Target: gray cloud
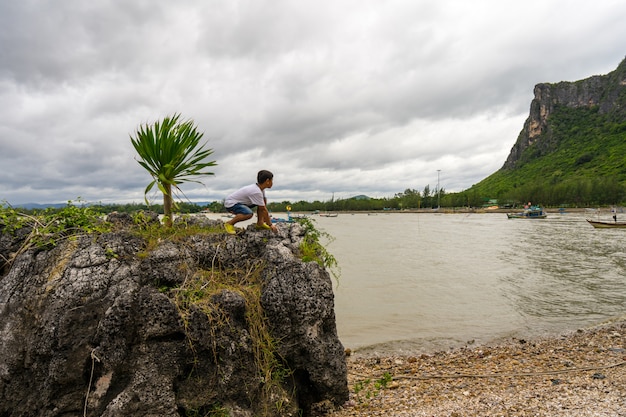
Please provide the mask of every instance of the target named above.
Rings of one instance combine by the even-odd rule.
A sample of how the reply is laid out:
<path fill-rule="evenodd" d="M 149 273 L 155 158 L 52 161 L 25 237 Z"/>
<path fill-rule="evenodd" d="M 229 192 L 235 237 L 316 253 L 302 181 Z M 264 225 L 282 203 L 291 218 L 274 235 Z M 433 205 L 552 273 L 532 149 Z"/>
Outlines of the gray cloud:
<path fill-rule="evenodd" d="M 184 184 L 183 193 L 195 201 L 221 199 L 234 189 L 253 181 L 258 169 L 271 169 L 276 175 L 275 187 L 268 193 L 272 200 L 309 200 L 365 194 L 385 198 L 409 188 L 435 187 L 438 169 L 442 186 L 449 191 L 464 190 L 500 168 L 526 119 L 534 85 L 541 82 L 573 81 L 613 70 L 624 57 L 626 5 L 613 1 L 592 4 L 581 0 L 568 3 L 550 1 L 500 2 L 496 0 L 427 2 L 406 0 L 314 2 L 310 1 L 230 1 L 217 4 L 200 1 L 66 1 L 60 4 L 36 0 L 0 3 L 0 144 L 0 199 L 16 204 L 30 202 L 62 202 L 80 197 L 89 201 L 143 201 L 143 190 L 151 178 L 137 163 L 129 138 L 139 126 L 177 112 L 196 122 L 219 164 L 204 185 Z"/>

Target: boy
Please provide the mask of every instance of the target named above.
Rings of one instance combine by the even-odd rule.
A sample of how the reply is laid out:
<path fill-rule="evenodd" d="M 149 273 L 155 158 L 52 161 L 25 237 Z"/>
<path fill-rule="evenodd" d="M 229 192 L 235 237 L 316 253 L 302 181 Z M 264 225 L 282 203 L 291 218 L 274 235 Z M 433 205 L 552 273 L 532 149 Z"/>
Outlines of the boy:
<path fill-rule="evenodd" d="M 265 189 L 273 186 L 273 175 L 270 171 L 262 170 L 257 173 L 257 183 L 246 186 L 236 191 L 227 197 L 224 204 L 227 211 L 236 216 L 224 224 L 226 231 L 230 234 L 236 234 L 234 225 L 239 222 L 247 220 L 253 217 L 253 213 L 252 208 L 257 208 L 257 219 L 256 229 L 270 229 L 277 233 L 276 225 L 272 225 L 266 205 Z"/>

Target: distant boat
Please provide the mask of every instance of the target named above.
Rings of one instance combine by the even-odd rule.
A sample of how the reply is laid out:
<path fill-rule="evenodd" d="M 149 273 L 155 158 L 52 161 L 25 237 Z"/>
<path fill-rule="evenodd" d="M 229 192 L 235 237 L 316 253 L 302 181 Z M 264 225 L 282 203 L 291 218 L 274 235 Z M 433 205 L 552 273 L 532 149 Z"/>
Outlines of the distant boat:
<path fill-rule="evenodd" d="M 588 223 L 592 225 L 595 228 L 626 228 L 626 222 L 606 221 L 595 221 L 587 219 L 586 219 Z"/>
<path fill-rule="evenodd" d="M 294 220 L 291 218 L 286 219 L 282 218 L 278 218 L 272 217 L 271 220 L 272 223 L 292 223 L 296 220 Z"/>
<path fill-rule="evenodd" d="M 270 219 L 272 223 L 292 223 L 296 221 L 292 218 L 290 211 L 288 211 L 287 214 L 287 219 L 279 217 L 274 217 L 274 216 L 270 214 Z"/>
<path fill-rule="evenodd" d="M 320 213 L 319 216 L 324 217 L 338 217 L 338 213 Z"/>
<path fill-rule="evenodd" d="M 547 217 L 547 215 L 540 206 L 531 206 L 527 208 L 522 212 L 518 213 L 507 213 L 507 217 L 510 219 L 542 219 Z"/>

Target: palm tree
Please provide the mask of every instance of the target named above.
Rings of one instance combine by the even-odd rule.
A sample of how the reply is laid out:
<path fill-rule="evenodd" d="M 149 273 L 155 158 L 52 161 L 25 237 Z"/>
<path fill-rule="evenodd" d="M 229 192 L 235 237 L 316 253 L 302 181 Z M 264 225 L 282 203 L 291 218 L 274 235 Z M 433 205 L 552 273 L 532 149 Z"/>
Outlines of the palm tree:
<path fill-rule="evenodd" d="M 207 157 L 213 153 L 213 149 L 203 149 L 206 144 L 199 146 L 203 133 L 198 132 L 192 120 L 180 122 L 180 113 L 170 117 L 165 117 L 161 123 L 156 122 L 152 125 L 144 124 L 137 131 L 135 137 L 131 137 L 131 141 L 140 158 L 137 162 L 149 172 L 153 180 L 146 188 L 144 193 L 147 204 L 147 195 L 156 183 L 163 196 L 164 218 L 166 226 L 170 227 L 172 223 L 172 210 L 174 203 L 172 195 L 172 188 L 180 191 L 178 185 L 184 182 L 191 182 L 202 183 L 192 178 L 204 175 L 215 175 L 211 172 L 202 171 L 206 168 L 217 165 L 215 161 L 203 162 Z"/>

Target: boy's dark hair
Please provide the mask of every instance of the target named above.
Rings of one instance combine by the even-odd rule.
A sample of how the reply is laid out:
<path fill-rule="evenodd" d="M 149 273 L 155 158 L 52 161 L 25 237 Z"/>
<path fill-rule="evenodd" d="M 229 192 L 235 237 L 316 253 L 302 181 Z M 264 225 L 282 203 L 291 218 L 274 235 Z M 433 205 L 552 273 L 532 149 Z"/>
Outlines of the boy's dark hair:
<path fill-rule="evenodd" d="M 273 175 L 270 171 L 264 170 L 262 170 L 258 172 L 257 177 L 257 182 L 258 184 L 262 184 L 263 183 L 269 179 L 273 179 Z"/>

